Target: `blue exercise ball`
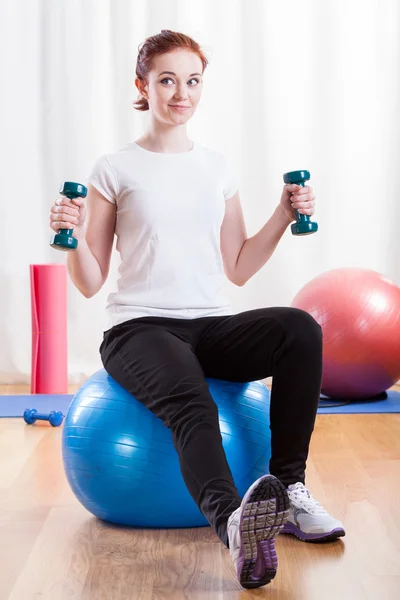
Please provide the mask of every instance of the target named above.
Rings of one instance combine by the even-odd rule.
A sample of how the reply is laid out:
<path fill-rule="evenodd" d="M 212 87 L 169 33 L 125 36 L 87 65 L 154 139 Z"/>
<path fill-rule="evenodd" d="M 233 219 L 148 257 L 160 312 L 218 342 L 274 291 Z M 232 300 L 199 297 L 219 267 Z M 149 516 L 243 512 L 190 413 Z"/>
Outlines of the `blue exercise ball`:
<path fill-rule="evenodd" d="M 73 398 L 64 423 L 62 438 L 63 463 L 67 479 L 75 495 L 85 508 L 100 519 L 117 524 L 140 527 L 174 528 L 206 526 L 208 523 L 187 490 L 180 469 L 178 456 L 173 444 L 171 431 L 150 411 L 114 380 L 104 369 L 100 369 L 83 384 Z M 269 472 L 270 446 L 270 393 L 264 382 L 236 383 L 207 378 L 210 392 L 218 407 L 220 428 L 227 460 L 240 495 L 244 495 L 248 487 L 262 475 Z"/>

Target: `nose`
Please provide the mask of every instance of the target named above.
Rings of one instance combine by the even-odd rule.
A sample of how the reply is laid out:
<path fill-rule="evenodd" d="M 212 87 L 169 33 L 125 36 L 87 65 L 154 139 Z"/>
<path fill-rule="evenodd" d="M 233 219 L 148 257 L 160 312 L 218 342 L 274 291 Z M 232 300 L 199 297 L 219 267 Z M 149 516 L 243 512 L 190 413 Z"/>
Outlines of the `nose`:
<path fill-rule="evenodd" d="M 180 84 L 178 84 L 178 87 L 175 94 L 175 98 L 177 101 L 178 102 L 183 102 L 187 99 L 187 95 L 186 84 L 184 83 Z"/>

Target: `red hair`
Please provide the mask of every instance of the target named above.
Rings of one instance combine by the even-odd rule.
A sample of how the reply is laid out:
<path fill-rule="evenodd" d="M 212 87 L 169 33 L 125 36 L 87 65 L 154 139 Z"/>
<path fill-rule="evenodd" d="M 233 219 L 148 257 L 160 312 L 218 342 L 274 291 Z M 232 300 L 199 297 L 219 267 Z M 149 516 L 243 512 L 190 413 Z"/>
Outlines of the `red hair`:
<path fill-rule="evenodd" d="M 169 30 L 161 30 L 161 33 L 148 38 L 143 43 L 139 48 L 136 67 L 136 75 L 138 79 L 144 82 L 147 80 L 148 75 L 152 68 L 154 57 L 167 53 L 178 48 L 189 50 L 197 54 L 203 65 L 203 73 L 209 62 L 197 42 L 187 35 Z M 149 110 L 148 100 L 139 94 L 138 100 L 133 103 L 134 108 L 141 111 Z"/>

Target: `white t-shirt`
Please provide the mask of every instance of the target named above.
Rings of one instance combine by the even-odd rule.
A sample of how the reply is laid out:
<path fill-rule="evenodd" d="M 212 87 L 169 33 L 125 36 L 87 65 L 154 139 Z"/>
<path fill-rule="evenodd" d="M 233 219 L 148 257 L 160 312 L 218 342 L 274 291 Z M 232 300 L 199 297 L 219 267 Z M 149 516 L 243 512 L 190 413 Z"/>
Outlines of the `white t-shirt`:
<path fill-rule="evenodd" d="M 231 314 L 231 308 L 224 291 L 226 281 L 220 248 L 220 231 L 225 209 L 225 200 L 233 196 L 237 190 L 237 179 L 230 163 L 222 153 L 195 142 L 191 151 L 175 154 L 151 152 L 132 142 L 117 152 L 100 156 L 86 182 L 92 184 L 106 199 L 117 206 L 116 221 L 117 249 L 121 258 L 117 291 L 108 296 L 106 309 L 110 327 L 133 318 L 148 316 L 155 316 L 190 319 L 199 317 Z"/>

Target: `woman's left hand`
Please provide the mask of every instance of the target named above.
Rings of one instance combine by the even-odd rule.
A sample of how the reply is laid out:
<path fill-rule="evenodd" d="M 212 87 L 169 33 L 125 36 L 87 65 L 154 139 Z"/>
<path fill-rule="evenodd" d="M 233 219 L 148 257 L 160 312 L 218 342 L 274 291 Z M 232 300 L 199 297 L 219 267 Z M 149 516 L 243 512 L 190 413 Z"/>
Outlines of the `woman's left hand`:
<path fill-rule="evenodd" d="M 315 198 L 312 186 L 302 186 L 295 184 L 285 184 L 283 188 L 282 194 L 280 202 L 281 205 L 290 222 L 296 220 L 295 211 L 296 209 L 301 214 L 312 216 L 315 211 Z"/>

